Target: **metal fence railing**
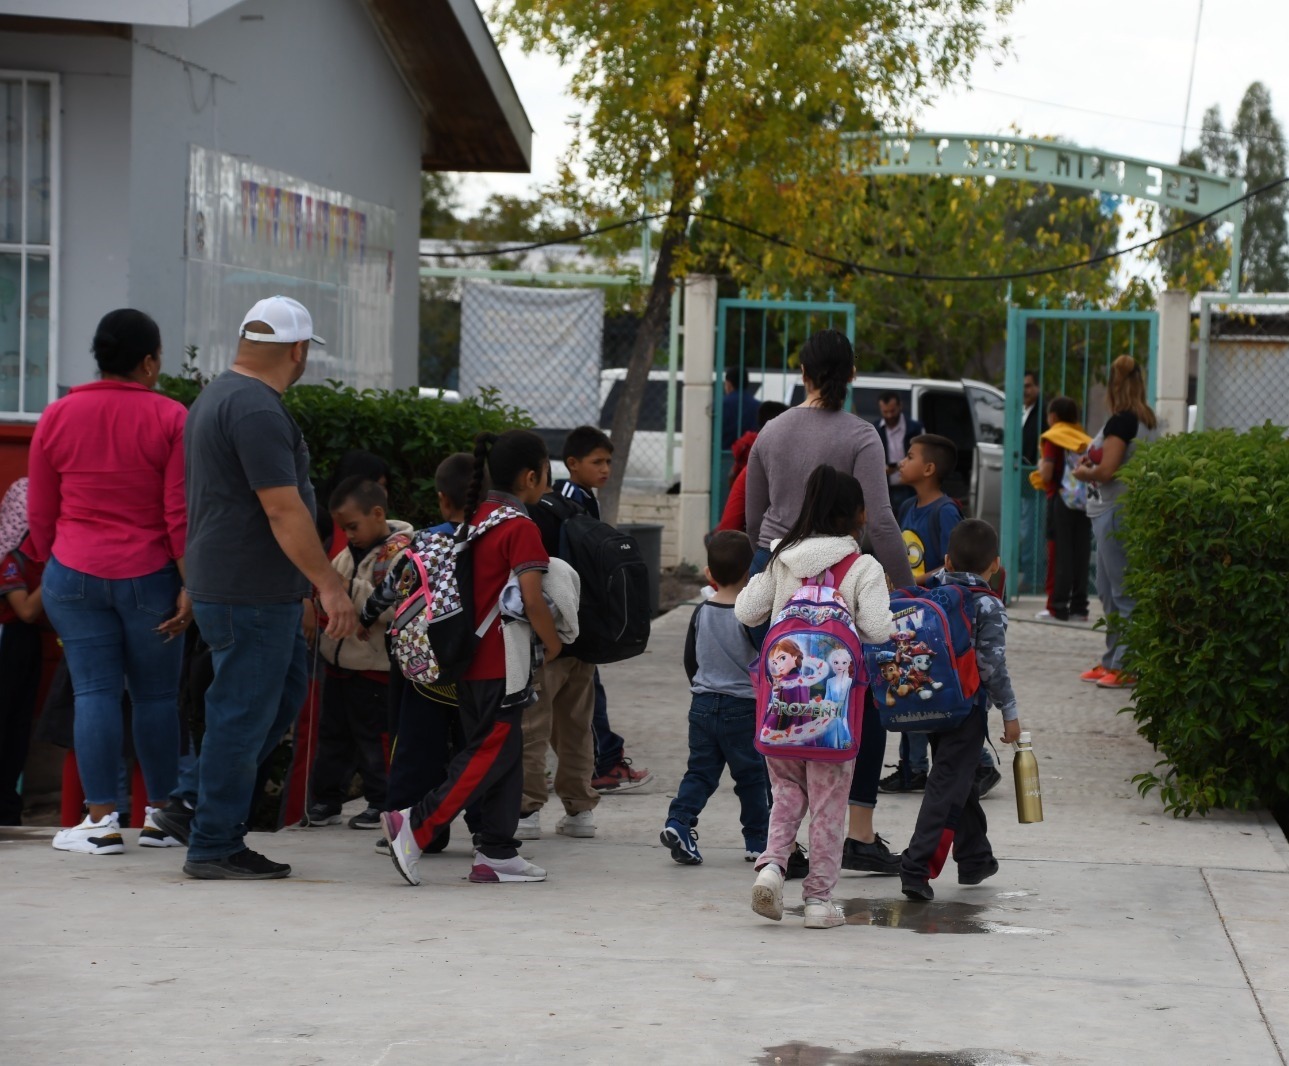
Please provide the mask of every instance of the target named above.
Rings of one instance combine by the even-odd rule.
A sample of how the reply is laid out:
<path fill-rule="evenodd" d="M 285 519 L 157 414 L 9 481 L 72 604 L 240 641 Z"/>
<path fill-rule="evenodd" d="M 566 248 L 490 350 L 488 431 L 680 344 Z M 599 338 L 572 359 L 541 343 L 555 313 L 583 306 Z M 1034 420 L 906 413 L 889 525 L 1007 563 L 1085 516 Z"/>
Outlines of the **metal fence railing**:
<path fill-rule="evenodd" d="M 1206 295 L 1200 299 L 1200 334 L 1196 397 L 1196 429 L 1231 428 L 1241 432 L 1269 421 L 1282 425 L 1289 424 L 1289 294 L 1228 296 Z"/>
<path fill-rule="evenodd" d="M 639 284 L 638 276 L 542 274 L 508 270 L 471 270 L 448 267 L 421 267 L 419 382 L 422 386 L 456 389 L 465 397 L 486 388 L 496 389 L 502 401 L 527 410 L 556 459 L 567 430 L 582 424 L 597 425 L 608 434 L 625 383 L 626 367 L 637 338 L 641 317 L 626 298 L 626 287 Z M 666 492 L 680 479 L 682 392 L 675 329 L 656 348 L 635 432 L 624 487 L 636 492 Z"/>

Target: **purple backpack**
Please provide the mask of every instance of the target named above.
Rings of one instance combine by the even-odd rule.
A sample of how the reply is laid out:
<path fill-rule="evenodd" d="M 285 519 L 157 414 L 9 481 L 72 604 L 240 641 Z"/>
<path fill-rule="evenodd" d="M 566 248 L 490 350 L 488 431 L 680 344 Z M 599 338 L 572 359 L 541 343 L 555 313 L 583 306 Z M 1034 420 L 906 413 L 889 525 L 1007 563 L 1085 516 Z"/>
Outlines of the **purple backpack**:
<path fill-rule="evenodd" d="M 859 556 L 852 553 L 821 574 L 806 580 L 774 618 L 751 673 L 756 703 L 755 748 L 767 757 L 842 762 L 856 758 L 867 682 L 863 651 L 850 611 L 837 590 Z"/>

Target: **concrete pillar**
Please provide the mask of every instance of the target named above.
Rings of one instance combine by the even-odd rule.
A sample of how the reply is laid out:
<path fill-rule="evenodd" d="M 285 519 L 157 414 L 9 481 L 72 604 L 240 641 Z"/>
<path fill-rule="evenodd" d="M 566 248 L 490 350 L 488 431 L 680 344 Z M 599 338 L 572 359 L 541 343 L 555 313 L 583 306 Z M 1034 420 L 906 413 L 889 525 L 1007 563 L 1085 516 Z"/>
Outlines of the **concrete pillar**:
<path fill-rule="evenodd" d="M 1156 380 L 1157 394 L 1154 405 L 1161 435 L 1187 431 L 1187 406 L 1191 340 L 1190 333 L 1190 296 L 1185 290 L 1168 289 L 1159 296 L 1158 370 Z"/>
<path fill-rule="evenodd" d="M 683 370 L 684 393 L 683 406 L 683 453 L 679 515 L 679 553 L 681 561 L 700 567 L 706 565 L 705 534 L 710 530 L 713 379 L 716 329 L 717 283 L 715 277 L 695 275 L 684 281 Z"/>

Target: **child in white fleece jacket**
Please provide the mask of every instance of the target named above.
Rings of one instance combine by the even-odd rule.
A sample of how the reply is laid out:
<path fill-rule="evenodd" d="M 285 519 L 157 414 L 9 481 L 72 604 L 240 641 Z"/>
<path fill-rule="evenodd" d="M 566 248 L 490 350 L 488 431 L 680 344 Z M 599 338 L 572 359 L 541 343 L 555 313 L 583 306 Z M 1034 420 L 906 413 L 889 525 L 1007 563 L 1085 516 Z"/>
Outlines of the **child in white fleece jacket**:
<path fill-rule="evenodd" d="M 806 812 L 810 811 L 810 871 L 803 883 L 806 928 L 829 928 L 844 924 L 844 913 L 831 897 L 839 876 L 854 758 L 840 763 L 776 757 L 766 759 L 773 795 L 767 847 L 758 859 L 752 906 L 755 912 L 776 921 L 783 917 L 782 889 L 788 856 Z M 865 520 L 863 492 L 855 478 L 823 464 L 810 474 L 800 516 L 784 538 L 776 543 L 767 570 L 755 576 L 738 597 L 734 609 L 740 622 L 753 627 L 777 613 L 808 578 L 813 578 L 859 550 L 858 539 Z M 893 627 L 888 587 L 883 568 L 872 557 L 860 556 L 850 567 L 838 589 L 851 614 L 860 640 L 867 643 L 885 642 Z"/>

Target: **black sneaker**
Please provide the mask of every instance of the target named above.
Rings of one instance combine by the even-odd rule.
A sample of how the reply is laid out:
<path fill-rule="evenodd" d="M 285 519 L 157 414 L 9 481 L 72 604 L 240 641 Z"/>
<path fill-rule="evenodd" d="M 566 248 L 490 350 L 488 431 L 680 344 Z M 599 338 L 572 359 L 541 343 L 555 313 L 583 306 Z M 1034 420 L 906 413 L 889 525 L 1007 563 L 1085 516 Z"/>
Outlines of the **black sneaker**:
<path fill-rule="evenodd" d="M 991 858 L 988 863 L 976 867 L 965 869 L 959 866 L 958 873 L 958 883 L 962 885 L 978 885 L 998 872 L 999 866 L 996 859 Z"/>
<path fill-rule="evenodd" d="M 381 829 L 380 812 L 376 807 L 368 806 L 365 810 L 351 818 L 347 824 L 350 829 Z"/>
<path fill-rule="evenodd" d="M 920 901 L 930 901 L 934 899 L 934 891 L 928 880 L 918 881 L 902 880 L 902 892 L 908 899 Z"/>
<path fill-rule="evenodd" d="M 1002 776 L 996 767 L 988 767 L 980 766 L 976 772 L 976 782 L 979 796 L 982 800 L 1001 780 Z"/>
<path fill-rule="evenodd" d="M 152 821 L 166 836 L 174 838 L 184 845 L 189 843 L 191 827 L 195 812 L 179 800 L 171 799 L 164 808 L 154 809 L 151 813 Z"/>
<path fill-rule="evenodd" d="M 247 847 L 226 858 L 216 860 L 186 861 L 182 869 L 188 876 L 198 879 L 262 880 L 284 878 L 290 876 L 291 868 L 288 864 L 274 862 Z"/>
<path fill-rule="evenodd" d="M 879 781 L 878 787 L 880 791 L 890 793 L 917 792 L 924 791 L 927 783 L 927 771 L 910 772 L 905 764 L 901 763 L 894 772 Z"/>
<path fill-rule="evenodd" d="M 899 873 L 900 865 L 900 857 L 892 853 L 884 839 L 875 834 L 874 842 L 866 843 L 848 837 L 844 840 L 841 864 L 842 869 L 886 875 L 894 875 Z"/>
<path fill-rule="evenodd" d="M 323 826 L 339 824 L 342 819 L 340 808 L 317 803 L 307 808 L 299 824 L 302 828 Z M 379 820 L 377 820 L 376 828 L 379 828 Z"/>
<path fill-rule="evenodd" d="M 794 843 L 793 849 L 787 858 L 787 867 L 785 873 L 785 881 L 805 878 L 809 872 L 810 867 L 807 851 L 798 843 Z"/>

